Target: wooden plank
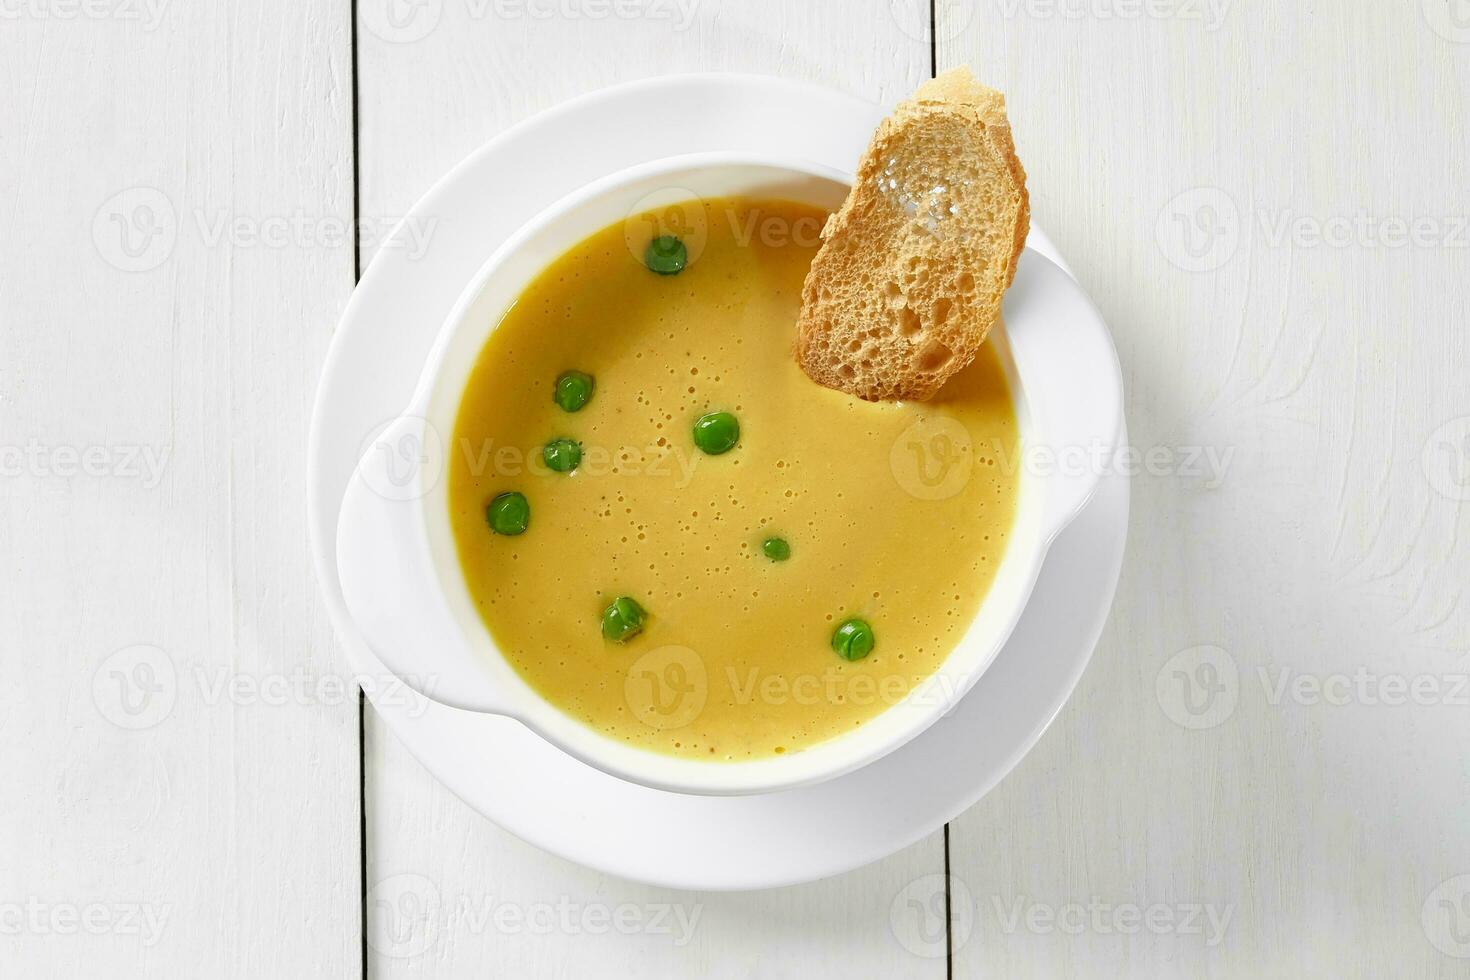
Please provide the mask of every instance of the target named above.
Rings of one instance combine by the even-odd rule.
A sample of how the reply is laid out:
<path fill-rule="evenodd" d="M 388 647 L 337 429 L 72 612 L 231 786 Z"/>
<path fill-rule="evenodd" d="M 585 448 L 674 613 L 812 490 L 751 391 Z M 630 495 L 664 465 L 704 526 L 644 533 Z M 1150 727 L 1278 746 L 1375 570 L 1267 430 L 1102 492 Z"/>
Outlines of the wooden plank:
<path fill-rule="evenodd" d="M 376 977 L 525 976 L 549 977 L 698 976 L 944 976 L 943 918 L 931 916 L 936 874 L 943 870 L 943 842 L 939 834 L 877 866 L 827 882 L 751 895 L 690 894 L 640 886 L 583 869 L 522 844 L 455 800 L 371 718 L 368 744 L 369 882 L 409 894 L 429 888 L 446 911 L 433 938 L 373 955 L 370 972 Z M 886 0 L 819 4 L 698 2 L 686 27 L 665 18 L 496 16 L 494 5 L 431 4 L 425 21 L 387 28 L 380 9 L 359 9 L 363 213 L 400 214 L 448 168 L 506 126 L 575 95 L 644 76 L 698 70 L 763 72 L 822 82 L 880 100 L 895 101 L 930 73 L 930 51 L 921 29 L 908 34 Z M 648 923 L 659 907 L 696 922 L 688 937 L 646 928 L 627 935 L 559 924 L 539 931 L 528 924 L 497 926 L 482 913 L 507 908 L 505 915 L 548 915 L 559 906 L 595 916 L 629 905 Z M 912 918 L 907 898 L 927 900 L 923 920 Z M 889 924 L 894 905 L 902 905 L 898 932 Z"/>
<path fill-rule="evenodd" d="M 1049 4 L 1017 2 L 942 4 L 940 68 L 966 61 L 1006 93 L 1039 224 L 1050 232 L 1114 327 L 1127 384 L 1133 444 L 1159 448 L 1157 473 L 1135 479 L 1130 553 L 1111 623 L 1078 693 L 1040 745 L 1005 783 L 952 827 L 952 868 L 969 892 L 975 928 L 956 953 L 956 977 L 1445 976 L 1462 974 L 1466 920 L 1451 917 L 1470 884 L 1470 843 L 1462 829 L 1470 792 L 1464 707 L 1454 704 L 1470 632 L 1470 607 L 1463 600 L 1470 393 L 1464 383 L 1470 243 L 1464 233 L 1468 57 L 1443 4 Z M 1397 685 L 1419 682 L 1426 703 L 1391 704 Z M 1195 446 L 1229 463 L 1187 462 Z M 1416 245 L 1397 226 L 1426 221 Z M 1224 928 L 1190 913 L 1212 905 Z M 1155 930 L 1133 918 L 1157 905 Z"/>
<path fill-rule="evenodd" d="M 348 977 L 359 973 L 356 700 L 318 601 L 306 543 L 304 451 L 311 400 L 332 326 L 352 286 L 352 248 L 319 239 L 351 216 L 350 32 L 345 5 L 200 1 L 189 3 L 9 4 L 0 36 L 0 181 L 0 466 L 0 575 L 0 770 L 7 819 L 0 823 L 0 959 L 8 976 Z"/>
<path fill-rule="evenodd" d="M 455 798 L 398 745 L 380 721 L 372 723 L 368 745 L 369 876 L 373 903 L 393 930 L 374 933 L 369 972 L 372 977 L 712 977 L 944 977 L 942 903 L 943 842 L 940 833 L 878 864 L 828 881 L 763 892 L 703 893 L 656 888 L 610 877 L 550 855 L 505 833 Z M 427 910 L 429 919 L 410 919 L 411 910 Z"/>

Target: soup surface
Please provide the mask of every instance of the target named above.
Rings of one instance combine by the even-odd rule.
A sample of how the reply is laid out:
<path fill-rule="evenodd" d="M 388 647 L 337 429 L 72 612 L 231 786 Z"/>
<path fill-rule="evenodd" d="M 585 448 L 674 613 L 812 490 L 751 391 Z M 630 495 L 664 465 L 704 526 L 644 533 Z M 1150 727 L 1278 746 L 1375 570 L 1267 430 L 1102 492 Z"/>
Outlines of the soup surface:
<path fill-rule="evenodd" d="M 656 751 L 708 760 L 744 760 L 795 751 L 851 730 L 898 701 L 945 659 L 973 619 L 1004 553 L 1016 507 L 1018 428 L 1004 373 L 991 345 L 929 404 L 866 403 L 810 382 L 791 356 L 801 290 L 825 213 L 781 200 L 723 199 L 699 204 L 682 272 L 660 275 L 650 270 L 651 223 L 634 219 L 588 238 L 544 271 L 505 315 L 478 358 L 462 401 L 448 458 L 451 520 L 466 585 L 499 649 L 530 686 L 561 711 L 610 736 Z M 729 412 L 739 423 L 739 442 L 721 455 L 709 455 L 695 442 L 694 422 L 710 412 Z M 603 611 L 620 596 L 646 611 L 641 631 L 620 643 L 603 637 Z M 833 632 L 852 617 L 869 624 L 875 644 L 866 656 L 850 661 L 834 651 Z M 592 396 L 575 412 L 554 401 L 557 379 L 570 370 L 593 378 Z M 488 505 L 507 492 L 523 494 L 530 513 L 523 533 L 496 533 L 508 515 Z M 542 454 L 556 440 L 571 440 L 581 450 L 575 469 L 565 473 L 567 446 Z"/>

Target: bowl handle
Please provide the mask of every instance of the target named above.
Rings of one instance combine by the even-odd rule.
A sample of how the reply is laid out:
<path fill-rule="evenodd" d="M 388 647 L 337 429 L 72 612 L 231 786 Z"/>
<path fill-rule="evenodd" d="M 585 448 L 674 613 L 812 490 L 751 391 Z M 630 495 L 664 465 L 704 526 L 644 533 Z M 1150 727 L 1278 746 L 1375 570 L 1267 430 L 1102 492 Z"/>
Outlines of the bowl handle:
<path fill-rule="evenodd" d="M 1035 437 L 1022 447 L 1029 475 L 1043 478 L 1047 487 L 1041 527 L 1047 544 L 1087 505 L 1116 458 L 1123 417 L 1121 372 L 1104 320 L 1076 281 L 1057 264 L 1030 248 L 1019 259 L 1017 274 L 1004 302 L 1005 330 L 1020 375 Z"/>
<path fill-rule="evenodd" d="M 372 440 L 349 481 L 339 515 L 337 534 L 338 572 L 346 605 L 366 642 L 389 670 L 410 688 L 435 701 L 457 707 L 498 714 L 513 714 L 509 700 L 493 681 L 493 668 L 469 644 L 443 595 L 429 545 L 423 511 L 425 498 L 444 476 L 444 453 L 431 425 L 419 416 L 405 415 L 396 419 Z"/>

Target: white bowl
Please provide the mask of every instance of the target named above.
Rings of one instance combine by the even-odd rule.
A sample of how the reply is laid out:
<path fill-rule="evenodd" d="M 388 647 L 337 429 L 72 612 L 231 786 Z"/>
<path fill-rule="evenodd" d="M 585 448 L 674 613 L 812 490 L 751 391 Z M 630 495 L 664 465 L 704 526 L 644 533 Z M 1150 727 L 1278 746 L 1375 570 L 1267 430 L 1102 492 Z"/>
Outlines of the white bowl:
<path fill-rule="evenodd" d="M 1009 547 L 975 619 L 942 666 L 904 699 L 852 732 L 793 753 L 747 762 L 704 762 L 672 757 L 616 741 L 566 715 L 540 697 L 501 656 L 475 607 L 462 576 L 450 527 L 445 449 L 472 366 L 496 323 L 535 276 L 582 239 L 657 202 L 738 195 L 781 197 L 834 210 L 846 196 L 851 176 L 808 162 L 707 152 L 640 165 L 594 183 L 545 210 L 495 252 L 469 284 L 439 333 L 410 404 L 370 441 L 343 499 L 337 534 L 338 569 L 348 609 L 373 650 L 405 683 L 441 704 L 516 718 L 564 751 L 609 773 L 658 789 L 716 795 L 752 794 L 802 786 L 850 772 L 892 751 L 936 722 L 970 689 L 993 660 L 1021 616 L 1049 544 L 1089 500 L 1115 450 L 1123 414 L 1117 370 L 1098 373 L 1095 365 L 1117 363 L 1103 330 L 1075 330 L 1078 321 L 1101 319 L 1069 275 L 1035 252 L 1025 252 L 1005 305 L 1005 329 L 992 332 L 1015 397 L 1022 444 L 1018 508 Z"/>

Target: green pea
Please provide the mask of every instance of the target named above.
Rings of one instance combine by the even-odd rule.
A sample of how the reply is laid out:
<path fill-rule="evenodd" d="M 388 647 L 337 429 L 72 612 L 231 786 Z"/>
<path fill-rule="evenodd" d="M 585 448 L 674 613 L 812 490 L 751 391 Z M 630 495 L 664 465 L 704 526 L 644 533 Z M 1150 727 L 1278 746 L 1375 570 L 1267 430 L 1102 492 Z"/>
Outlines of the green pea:
<path fill-rule="evenodd" d="M 665 235 L 653 238 L 645 252 L 645 264 L 652 271 L 660 275 L 675 275 L 684 270 L 688 263 L 687 247 L 677 236 Z"/>
<path fill-rule="evenodd" d="M 554 388 L 554 402 L 565 411 L 571 413 L 579 411 L 589 402 L 594 392 L 595 384 L 594 377 L 584 372 L 572 370 L 562 373 L 556 380 Z"/>
<path fill-rule="evenodd" d="M 529 504 L 525 496 L 518 492 L 505 492 L 494 497 L 486 508 L 487 523 L 495 533 L 508 536 L 520 535 L 526 531 L 530 518 Z"/>
<path fill-rule="evenodd" d="M 574 471 L 580 463 L 582 454 L 581 446 L 575 441 L 565 438 L 558 438 L 545 445 L 542 451 L 543 460 L 549 469 L 561 473 L 568 473 Z"/>
<path fill-rule="evenodd" d="M 831 644 L 834 651 L 845 660 L 852 661 L 861 660 L 873 651 L 876 641 L 872 627 L 864 620 L 852 618 L 839 625 L 832 635 Z"/>
<path fill-rule="evenodd" d="M 624 643 L 642 631 L 646 614 L 642 607 L 631 597 L 623 596 L 615 599 L 603 612 L 601 629 L 605 639 L 613 642 Z"/>
<path fill-rule="evenodd" d="M 789 559 L 791 555 L 791 549 L 789 544 L 785 539 L 778 537 L 772 537 L 765 540 L 762 545 L 763 554 L 772 561 L 783 562 Z"/>
<path fill-rule="evenodd" d="M 735 447 L 740 437 L 740 426 L 735 416 L 728 412 L 715 412 L 702 415 L 693 425 L 693 440 L 698 448 L 709 455 L 720 455 Z"/>

